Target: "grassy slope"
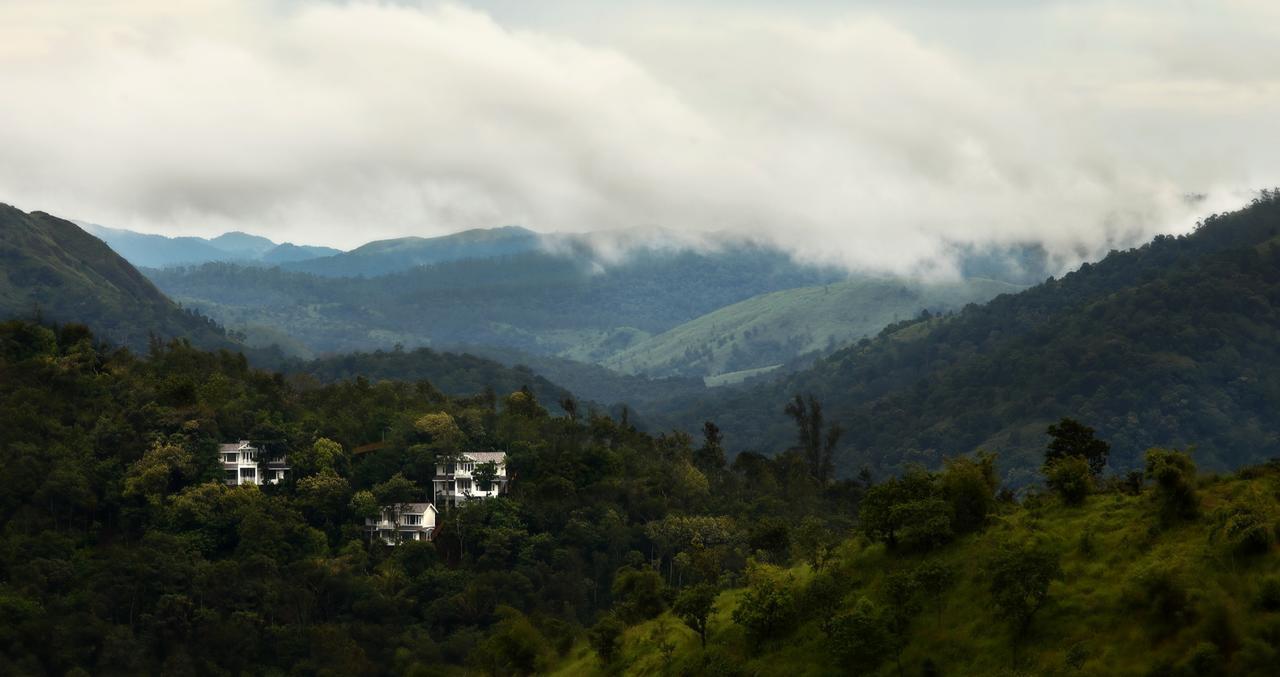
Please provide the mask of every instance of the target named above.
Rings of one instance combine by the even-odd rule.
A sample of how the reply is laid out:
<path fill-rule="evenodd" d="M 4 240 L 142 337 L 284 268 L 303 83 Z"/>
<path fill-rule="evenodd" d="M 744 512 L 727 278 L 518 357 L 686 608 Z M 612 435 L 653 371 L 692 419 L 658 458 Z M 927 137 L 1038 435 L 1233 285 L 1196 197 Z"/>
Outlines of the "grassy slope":
<path fill-rule="evenodd" d="M 605 365 L 627 373 L 671 374 L 705 376 L 766 366 L 786 362 L 796 356 L 826 350 L 871 335 L 892 322 L 916 316 L 922 309 L 941 310 L 957 309 L 971 302 L 983 302 L 1000 294 L 1018 292 L 1022 287 L 992 280 L 972 279 L 956 283 L 927 284 L 889 279 L 863 278 L 760 295 L 715 311 L 640 342 L 604 361 Z"/>
<path fill-rule="evenodd" d="M 1204 516 L 1195 522 L 1164 530 L 1155 529 L 1154 507 L 1149 496 L 1093 495 L 1083 507 L 1067 508 L 1050 499 L 1040 507 L 1017 507 L 1001 515 L 985 532 L 962 539 L 933 555 L 960 573 L 944 600 L 941 615 L 930 604 L 916 617 L 901 661 L 906 675 L 917 675 L 925 658 L 933 659 L 942 674 L 1144 675 L 1157 666 L 1182 664 L 1192 648 L 1208 638 L 1208 608 L 1221 604 L 1233 618 L 1243 647 L 1231 658 L 1228 674 L 1261 674 L 1247 663 L 1258 649 L 1251 638 L 1280 636 L 1280 613 L 1259 610 L 1254 603 L 1261 579 L 1280 574 L 1280 555 L 1276 551 L 1251 558 L 1233 557 L 1213 536 L 1213 511 L 1256 491 L 1275 509 L 1280 479 L 1274 472 L 1258 479 L 1204 480 L 1201 493 Z M 1047 539 L 1062 553 L 1063 579 L 1052 584 L 1049 601 L 1036 617 L 1030 636 L 1020 647 L 1020 672 L 1012 672 L 1009 630 L 994 617 L 981 567 L 987 553 L 1001 540 L 1031 536 Z M 812 619 L 784 639 L 753 653 L 730 616 L 742 591 L 735 589 L 720 594 L 708 645 L 741 662 L 745 674 L 826 675 L 844 674 L 825 651 L 823 632 Z M 1132 602 L 1135 575 L 1152 566 L 1170 565 L 1181 572 L 1196 609 L 1193 620 L 1166 633 L 1152 630 L 1159 618 Z M 591 651 L 580 645 L 560 664 L 556 674 L 663 674 L 663 659 L 652 637 L 664 621 L 659 618 L 628 629 L 619 661 L 607 671 Z M 848 605 L 861 594 L 879 602 L 887 572 L 917 564 L 923 557 L 888 554 L 883 547 L 854 540 L 844 544 L 838 566 L 848 585 Z M 694 634 L 667 613 L 667 634 L 676 644 L 671 666 L 673 674 L 696 674 L 702 652 Z M 1078 671 L 1066 666 L 1067 652 L 1077 643 L 1087 656 Z M 874 675 L 897 675 L 897 667 L 890 658 Z M 811 575 L 803 566 L 792 570 L 799 583 Z M 1092 554 L 1080 545 L 1084 533 L 1092 534 Z"/>

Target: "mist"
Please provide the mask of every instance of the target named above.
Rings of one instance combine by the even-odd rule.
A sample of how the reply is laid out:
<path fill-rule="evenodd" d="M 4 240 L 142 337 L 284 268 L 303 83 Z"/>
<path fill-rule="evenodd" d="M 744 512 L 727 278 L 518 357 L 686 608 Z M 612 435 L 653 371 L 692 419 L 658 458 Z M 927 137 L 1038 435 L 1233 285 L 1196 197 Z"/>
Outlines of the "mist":
<path fill-rule="evenodd" d="M 956 250 L 1036 243 L 1064 266 L 1165 233 L 1191 230 L 1198 217 L 1240 205 L 1254 189 L 1280 184 L 1280 27 L 1280 11 L 1267 2 L 1161 4 L 1158 21 L 1138 3 L 980 3 L 959 11 L 943 3 L 751 3 L 732 9 L 716 3 L 536 3 L 197 2 L 107 1 L 76 5 L 19 0 L 0 7 L 0 201 L 115 227 L 178 235 L 244 230 L 276 239 L 349 248 L 370 240 L 517 224 L 542 232 L 595 232 L 614 257 L 635 241 L 707 246 L 724 235 L 783 246 L 805 260 L 876 272 L 947 274 Z"/>

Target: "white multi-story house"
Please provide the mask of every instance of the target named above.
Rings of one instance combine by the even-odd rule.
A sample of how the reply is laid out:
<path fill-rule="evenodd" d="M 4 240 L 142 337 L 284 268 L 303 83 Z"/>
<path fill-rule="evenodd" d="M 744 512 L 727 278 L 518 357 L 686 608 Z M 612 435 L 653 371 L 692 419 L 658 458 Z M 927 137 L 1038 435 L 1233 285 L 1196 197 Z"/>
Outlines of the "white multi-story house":
<path fill-rule="evenodd" d="M 223 465 L 225 482 L 230 486 L 272 484 L 277 484 L 284 479 L 289 471 L 287 457 L 282 454 L 270 456 L 260 447 L 256 446 L 249 441 L 244 440 L 234 443 L 220 444 L 219 453 Z"/>
<path fill-rule="evenodd" d="M 466 452 L 454 458 L 438 462 L 434 481 L 435 503 L 446 505 L 452 505 L 475 498 L 490 498 L 506 492 L 508 481 L 508 476 L 505 461 L 505 452 Z M 492 481 L 487 484 L 474 476 L 478 468 L 489 463 L 494 464 L 496 473 Z"/>
<path fill-rule="evenodd" d="M 437 511 L 432 503 L 406 503 L 390 506 L 384 506 L 378 519 L 366 519 L 366 529 L 389 545 L 395 545 L 401 542 L 413 540 L 428 541 L 432 539 L 436 526 Z"/>

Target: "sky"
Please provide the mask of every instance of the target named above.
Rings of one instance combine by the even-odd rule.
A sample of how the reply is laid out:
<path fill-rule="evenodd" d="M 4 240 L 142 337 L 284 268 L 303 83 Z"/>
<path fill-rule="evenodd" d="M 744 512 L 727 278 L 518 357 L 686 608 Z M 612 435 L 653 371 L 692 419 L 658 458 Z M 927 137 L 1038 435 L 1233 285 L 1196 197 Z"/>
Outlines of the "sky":
<path fill-rule="evenodd" d="M 1240 206 L 1257 189 L 1280 184 L 1280 3 L 1263 0 L 1116 2 L 663 1 L 306 2 L 281 0 L 0 0 L 0 202 L 115 227 L 175 235 L 243 230 L 286 241 L 350 248 L 375 239 L 517 224 L 543 232 L 672 233 L 697 241 L 708 233 L 728 233 L 779 244 L 806 258 L 860 269 L 905 273 L 934 268 L 952 247 L 1040 242 L 1062 260 L 1087 258 L 1167 232 L 1186 232 L 1203 215 Z"/>

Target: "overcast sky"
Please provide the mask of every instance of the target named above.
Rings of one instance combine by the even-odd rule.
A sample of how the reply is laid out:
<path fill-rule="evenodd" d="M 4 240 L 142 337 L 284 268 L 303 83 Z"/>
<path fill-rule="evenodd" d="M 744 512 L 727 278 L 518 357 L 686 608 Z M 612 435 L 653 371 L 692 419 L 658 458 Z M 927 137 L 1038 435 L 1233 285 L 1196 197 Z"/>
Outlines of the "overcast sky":
<path fill-rule="evenodd" d="M 236 228 L 283 240 L 351 247 L 372 239 L 516 224 L 542 231 L 655 230 L 695 233 L 728 231 L 781 242 L 808 256 L 881 270 L 910 271 L 951 243 L 1045 242 L 1054 252 L 1094 252 L 1192 226 L 1197 215 L 1240 205 L 1251 189 L 1280 184 L 1280 4 L 1271 0 L 1123 2 L 717 2 L 493 0 L 473 3 L 204 0 L 0 0 L 0 201 L 111 226 L 171 234 L 213 234 Z"/>

